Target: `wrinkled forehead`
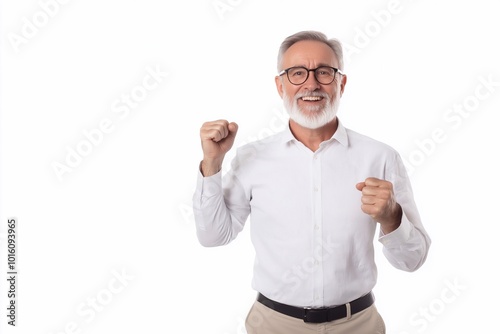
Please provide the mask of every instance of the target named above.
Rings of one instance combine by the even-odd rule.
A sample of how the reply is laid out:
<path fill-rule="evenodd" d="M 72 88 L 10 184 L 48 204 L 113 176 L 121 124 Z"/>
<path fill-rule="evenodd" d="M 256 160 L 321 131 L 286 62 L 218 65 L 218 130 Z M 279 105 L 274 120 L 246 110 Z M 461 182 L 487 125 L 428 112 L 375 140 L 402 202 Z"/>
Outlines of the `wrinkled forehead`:
<path fill-rule="evenodd" d="M 305 40 L 307 41 L 300 41 L 292 45 L 283 55 L 282 65 L 283 69 L 294 66 L 304 66 L 308 68 L 314 68 L 323 65 L 330 66 L 338 68 L 339 64 L 334 52 L 327 44 L 317 41 Z"/>

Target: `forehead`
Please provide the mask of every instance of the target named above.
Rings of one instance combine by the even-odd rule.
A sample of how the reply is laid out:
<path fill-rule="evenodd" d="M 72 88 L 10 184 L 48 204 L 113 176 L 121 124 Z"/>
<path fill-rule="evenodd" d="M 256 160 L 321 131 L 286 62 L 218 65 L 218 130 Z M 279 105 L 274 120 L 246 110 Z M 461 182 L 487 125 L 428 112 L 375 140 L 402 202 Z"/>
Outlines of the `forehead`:
<path fill-rule="evenodd" d="M 309 66 L 327 65 L 335 67 L 338 67 L 338 61 L 332 49 L 325 43 L 318 41 L 311 41 L 308 40 L 304 41 L 300 41 L 292 45 L 283 55 L 283 67 L 285 68 L 293 66 L 304 66 L 311 67 Z"/>

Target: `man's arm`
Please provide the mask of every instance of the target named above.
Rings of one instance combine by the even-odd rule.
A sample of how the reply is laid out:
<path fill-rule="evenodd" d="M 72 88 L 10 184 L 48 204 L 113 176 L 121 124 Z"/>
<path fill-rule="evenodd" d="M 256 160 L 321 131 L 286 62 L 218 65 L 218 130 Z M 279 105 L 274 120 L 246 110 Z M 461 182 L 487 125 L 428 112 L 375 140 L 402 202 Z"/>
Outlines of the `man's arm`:
<path fill-rule="evenodd" d="M 380 236 L 379 241 L 384 245 L 383 252 L 390 263 L 396 268 L 407 271 L 415 271 L 424 263 L 427 256 L 431 241 L 423 226 L 414 200 L 410 182 L 399 154 L 387 170 L 387 181 L 374 178 L 369 178 L 357 184 L 356 188 L 362 192 L 361 200 L 362 204 L 361 209 L 380 224 Z"/>
<path fill-rule="evenodd" d="M 198 238 L 201 244 L 208 247 L 223 245 L 231 242 L 243 228 L 244 223 L 249 213 L 249 204 L 245 199 L 243 189 L 232 174 L 225 178 L 231 182 L 231 187 L 227 187 L 225 195 L 222 184 L 221 167 L 225 154 L 232 148 L 238 127 L 235 123 L 230 123 L 224 120 L 204 123 L 200 130 L 200 135 L 203 152 L 203 159 L 200 165 L 196 189 L 193 198 L 193 208 Z"/>

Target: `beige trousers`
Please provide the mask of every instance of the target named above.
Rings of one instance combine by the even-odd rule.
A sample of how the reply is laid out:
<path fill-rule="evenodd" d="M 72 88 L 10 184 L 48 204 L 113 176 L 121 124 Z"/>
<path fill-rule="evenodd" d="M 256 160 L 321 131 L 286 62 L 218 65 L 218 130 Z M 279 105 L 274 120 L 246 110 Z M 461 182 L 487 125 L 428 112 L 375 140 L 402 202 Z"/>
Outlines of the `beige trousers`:
<path fill-rule="evenodd" d="M 330 322 L 317 324 L 311 323 L 306 323 L 302 320 L 279 313 L 256 301 L 253 305 L 249 312 L 245 322 L 247 334 L 316 334 L 320 333 L 327 334 L 385 334 L 385 325 L 382 318 L 374 305 L 373 305 L 362 311 L 348 317 Z"/>

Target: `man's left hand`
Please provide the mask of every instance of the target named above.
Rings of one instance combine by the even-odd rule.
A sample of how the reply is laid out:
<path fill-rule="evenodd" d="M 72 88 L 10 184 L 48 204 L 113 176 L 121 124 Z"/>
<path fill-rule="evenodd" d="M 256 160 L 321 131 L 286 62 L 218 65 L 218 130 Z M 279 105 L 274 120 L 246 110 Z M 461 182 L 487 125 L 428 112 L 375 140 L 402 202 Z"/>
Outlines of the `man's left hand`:
<path fill-rule="evenodd" d="M 396 202 L 393 190 L 393 186 L 391 182 L 371 177 L 369 177 L 363 182 L 356 184 L 356 188 L 362 193 L 361 202 L 361 210 L 372 217 L 376 221 L 380 223 L 382 231 L 386 234 L 391 232 L 398 228 L 401 223 L 402 213 L 401 206 Z"/>

